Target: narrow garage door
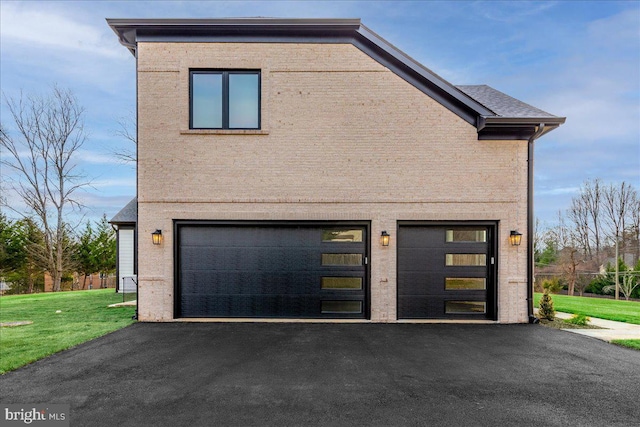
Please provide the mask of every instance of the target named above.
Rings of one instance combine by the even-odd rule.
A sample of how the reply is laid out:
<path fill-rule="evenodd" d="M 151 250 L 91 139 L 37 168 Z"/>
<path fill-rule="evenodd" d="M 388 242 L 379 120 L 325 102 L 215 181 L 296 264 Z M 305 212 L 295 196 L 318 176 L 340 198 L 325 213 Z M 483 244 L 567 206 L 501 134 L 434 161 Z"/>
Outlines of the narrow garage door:
<path fill-rule="evenodd" d="M 438 225 L 404 223 L 399 226 L 398 239 L 398 318 L 472 318 L 495 319 L 495 257 L 493 247 L 495 225 L 490 224 Z"/>
<path fill-rule="evenodd" d="M 367 314 L 367 253 L 368 241 L 366 224 L 333 223 L 293 224 L 259 223 L 246 224 L 176 223 L 177 237 L 177 284 L 176 317 L 276 317 L 299 318 L 365 318 Z"/>

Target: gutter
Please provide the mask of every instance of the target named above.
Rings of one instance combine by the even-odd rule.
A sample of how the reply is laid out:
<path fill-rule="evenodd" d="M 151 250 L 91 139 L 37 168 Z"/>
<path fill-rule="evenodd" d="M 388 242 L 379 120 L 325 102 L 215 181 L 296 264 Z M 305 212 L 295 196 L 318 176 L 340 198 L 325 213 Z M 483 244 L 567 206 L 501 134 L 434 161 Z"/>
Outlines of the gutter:
<path fill-rule="evenodd" d="M 534 238 L 533 240 L 534 229 L 534 141 L 545 132 L 545 123 L 539 123 L 537 130 L 528 140 L 527 179 L 527 195 L 528 199 L 527 204 L 527 294 L 528 316 L 529 323 L 534 324 L 539 321 L 534 315 L 533 292 L 534 268 Z"/>
<path fill-rule="evenodd" d="M 119 42 L 121 45 L 125 47 L 137 58 L 137 54 L 136 51 L 137 47 L 137 43 L 130 43 L 124 40 L 123 38 L 119 37 Z"/>

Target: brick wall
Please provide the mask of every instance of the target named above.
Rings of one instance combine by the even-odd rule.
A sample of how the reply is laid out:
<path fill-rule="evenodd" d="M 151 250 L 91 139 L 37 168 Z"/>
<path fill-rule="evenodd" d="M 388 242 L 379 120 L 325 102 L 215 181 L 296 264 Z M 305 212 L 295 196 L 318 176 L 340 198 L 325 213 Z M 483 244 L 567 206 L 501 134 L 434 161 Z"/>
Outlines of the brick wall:
<path fill-rule="evenodd" d="M 385 322 L 396 320 L 396 266 L 395 233 L 397 220 L 499 220 L 499 322 L 526 322 L 526 235 L 518 249 L 508 245 L 509 229 L 526 230 L 526 141 L 477 141 L 476 129 L 350 44 L 140 43 L 138 52 L 139 158 L 139 263 L 140 319 L 162 322 L 173 318 L 173 260 L 172 223 L 173 219 L 338 220 L 366 220 L 372 222 L 371 283 L 371 320 Z M 189 72 L 191 68 L 246 68 L 262 70 L 262 126 L 260 131 L 189 130 Z M 375 239 L 383 229 L 392 233 L 391 246 L 382 249 Z M 164 245 L 154 248 L 149 234 L 158 227 L 164 231 Z"/>

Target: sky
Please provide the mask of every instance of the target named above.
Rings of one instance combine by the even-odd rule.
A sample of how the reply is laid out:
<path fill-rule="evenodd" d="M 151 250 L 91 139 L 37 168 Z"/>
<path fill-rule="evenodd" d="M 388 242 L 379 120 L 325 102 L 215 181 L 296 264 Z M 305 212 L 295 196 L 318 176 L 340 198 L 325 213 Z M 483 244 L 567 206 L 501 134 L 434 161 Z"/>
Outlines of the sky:
<path fill-rule="evenodd" d="M 454 85 L 485 84 L 567 120 L 565 124 L 535 142 L 535 214 L 545 224 L 552 225 L 559 210 L 565 211 L 585 180 L 599 178 L 606 183 L 628 182 L 640 189 L 640 1 L 397 1 L 393 2 L 339 1 L 262 1 L 258 2 L 222 1 L 0 1 L 0 86 L 4 97 L 46 93 L 54 85 L 72 90 L 86 111 L 85 126 L 90 138 L 78 155 L 78 166 L 93 183 L 78 194 L 86 207 L 81 214 L 92 220 L 115 215 L 135 194 L 135 167 L 120 162 L 112 153 L 133 146 L 117 134 L 119 120 L 135 115 L 135 61 L 106 23 L 104 18 L 223 18 L 227 17 L 360 18 L 364 25 Z M 0 113 L 1 124 L 10 129 L 9 115 L 3 101 Z M 6 188 L 4 196 L 17 207 L 17 202 Z M 5 166 L 1 172 L 5 188 L 8 170 Z"/>

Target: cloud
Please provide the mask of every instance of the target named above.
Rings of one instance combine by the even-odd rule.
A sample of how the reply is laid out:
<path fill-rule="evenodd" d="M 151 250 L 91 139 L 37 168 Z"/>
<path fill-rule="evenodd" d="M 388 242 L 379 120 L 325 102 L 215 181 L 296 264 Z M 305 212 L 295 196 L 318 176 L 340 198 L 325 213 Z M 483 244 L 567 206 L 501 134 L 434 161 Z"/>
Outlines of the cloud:
<path fill-rule="evenodd" d="M 545 189 L 535 192 L 539 195 L 559 195 L 572 194 L 576 194 L 579 192 L 580 188 L 581 187 L 577 187 L 574 186 L 570 187 L 562 187 Z"/>
<path fill-rule="evenodd" d="M 96 221 L 100 219 L 103 214 L 106 214 L 107 218 L 110 219 L 126 205 L 135 195 L 135 191 L 108 196 L 94 193 L 86 192 L 78 195 L 80 200 L 86 207 L 82 212 L 76 212 L 74 217 L 72 219 L 77 221 L 82 217 L 82 222 L 87 220 Z"/>
<path fill-rule="evenodd" d="M 557 2 L 521 1 L 507 1 L 477 1 L 473 3 L 473 10 L 485 18 L 491 20 L 506 23 L 517 23 L 536 15 L 547 12 L 547 10 L 554 7 Z"/>
<path fill-rule="evenodd" d="M 0 36 L 3 40 L 3 49 L 11 45 L 7 42 L 40 46 L 50 49 L 79 52 L 108 57 L 123 57 L 123 52 L 112 44 L 104 42 L 108 31 L 101 31 L 93 26 L 78 22 L 66 15 L 53 11 L 49 11 L 44 8 L 23 7 L 20 3 L 11 3 L 3 2 L 0 17 Z"/>
<path fill-rule="evenodd" d="M 112 178 L 96 180 L 91 182 L 91 186 L 95 188 L 104 188 L 123 187 L 136 188 L 136 181 L 135 176 L 128 178 Z"/>
<path fill-rule="evenodd" d="M 557 54 L 553 60 L 537 64 L 531 72 L 536 74 L 539 84 L 531 90 L 539 92 L 532 100 L 537 106 L 568 118 L 563 130 L 563 139 L 577 141 L 584 145 L 586 141 L 609 140 L 620 138 L 638 138 L 640 118 L 640 44 L 638 9 L 624 11 L 609 17 L 593 21 L 583 28 L 571 40 L 559 40 Z M 526 88 L 530 74 L 514 81 L 519 87 Z M 546 37 L 545 42 L 552 42 Z"/>
<path fill-rule="evenodd" d="M 94 151 L 84 150 L 77 151 L 75 160 L 79 163 L 99 164 L 108 165 L 116 165 L 122 163 L 116 157 L 110 154 L 101 153 Z"/>

